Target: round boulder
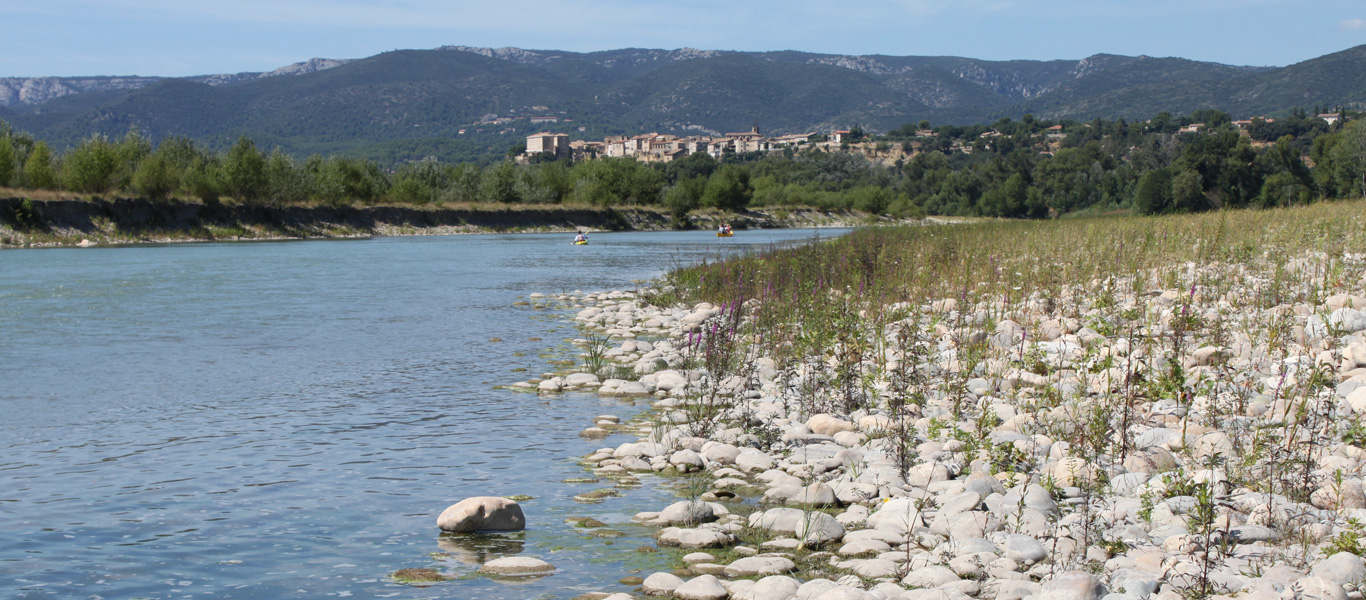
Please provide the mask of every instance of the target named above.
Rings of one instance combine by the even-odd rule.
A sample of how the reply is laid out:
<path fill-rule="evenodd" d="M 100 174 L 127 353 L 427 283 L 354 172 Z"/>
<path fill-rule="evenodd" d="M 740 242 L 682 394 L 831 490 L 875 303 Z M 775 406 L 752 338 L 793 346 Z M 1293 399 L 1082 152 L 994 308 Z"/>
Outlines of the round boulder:
<path fill-rule="evenodd" d="M 813 416 L 808 420 L 807 425 L 813 432 L 822 435 L 832 436 L 837 433 L 847 431 L 855 431 L 855 426 L 853 423 L 832 415 L 822 413 Z"/>
<path fill-rule="evenodd" d="M 445 509 L 438 517 L 437 524 L 440 529 L 452 532 L 504 531 L 525 530 L 525 517 L 517 502 L 502 497 L 475 497 L 466 499 Z"/>
<path fill-rule="evenodd" d="M 800 585 L 796 579 L 786 576 L 776 575 L 763 578 L 757 581 L 750 592 L 750 597 L 754 600 L 787 600 L 796 596 Z"/>
<path fill-rule="evenodd" d="M 843 527 L 834 517 L 822 512 L 807 512 L 792 508 L 775 508 L 761 513 L 755 513 L 750 516 L 750 526 L 778 533 L 789 533 L 810 543 L 818 544 L 829 541 L 838 541 L 843 538 L 845 532 Z"/>
<path fill-rule="evenodd" d="M 725 567 L 725 576 L 733 578 L 755 576 L 772 576 L 790 572 L 796 569 L 795 563 L 790 559 L 779 556 L 755 556 L 742 558 Z"/>
<path fill-rule="evenodd" d="M 948 567 L 933 565 L 915 569 L 902 580 L 903 585 L 921 588 L 935 588 L 959 580 L 959 576 Z"/>
<path fill-rule="evenodd" d="M 1089 573 L 1080 571 L 1069 571 L 1058 574 L 1052 579 L 1043 583 L 1041 590 L 1042 597 L 1060 600 L 1099 600 L 1106 595 L 1106 588 L 1095 576 Z"/>
<path fill-rule="evenodd" d="M 682 579 L 672 574 L 664 572 L 658 572 L 646 577 L 642 584 L 642 590 L 647 595 L 669 595 L 680 586 L 684 583 Z"/>
<path fill-rule="evenodd" d="M 668 525 L 692 525 L 712 522 L 717 520 L 718 516 L 712 506 L 705 502 L 679 501 L 667 507 L 659 513 L 655 521 Z"/>
<path fill-rule="evenodd" d="M 1310 574 L 1328 581 L 1339 584 L 1357 583 L 1366 579 L 1366 564 L 1360 556 L 1346 552 L 1338 552 L 1315 565 L 1310 572 Z"/>
<path fill-rule="evenodd" d="M 682 600 L 725 600 L 730 594 L 716 577 L 712 575 L 702 575 L 681 584 L 673 590 L 672 595 Z"/>
<path fill-rule="evenodd" d="M 1043 544 L 1032 537 L 1020 534 L 1010 534 L 1005 537 L 1000 546 L 1004 553 L 1005 557 L 1020 563 L 1031 565 L 1041 560 L 1047 556 L 1047 551 Z"/>

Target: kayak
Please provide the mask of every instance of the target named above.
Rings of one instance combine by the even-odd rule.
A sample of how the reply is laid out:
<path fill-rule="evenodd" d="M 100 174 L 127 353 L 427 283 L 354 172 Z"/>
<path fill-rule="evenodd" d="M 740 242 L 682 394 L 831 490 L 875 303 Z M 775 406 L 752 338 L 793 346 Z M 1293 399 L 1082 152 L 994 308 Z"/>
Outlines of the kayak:
<path fill-rule="evenodd" d="M 589 243 L 586 241 L 576 241 L 572 243 L 575 245 L 586 245 Z"/>
<path fill-rule="evenodd" d="M 733 232 L 729 233 L 725 233 L 719 232 L 715 234 L 718 237 L 731 237 L 734 235 Z"/>

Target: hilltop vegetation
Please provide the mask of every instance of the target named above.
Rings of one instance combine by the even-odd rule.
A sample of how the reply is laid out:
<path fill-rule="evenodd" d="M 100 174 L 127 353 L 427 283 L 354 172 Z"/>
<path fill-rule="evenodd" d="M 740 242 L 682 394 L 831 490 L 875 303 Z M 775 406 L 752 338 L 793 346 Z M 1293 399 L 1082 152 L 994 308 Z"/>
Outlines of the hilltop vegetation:
<path fill-rule="evenodd" d="M 1205 110 L 1180 119 L 1163 114 L 1148 122 L 1104 121 L 1055 123 L 1029 118 L 965 127 L 909 124 L 860 144 L 861 151 L 792 150 L 724 155 L 719 161 L 704 153 L 667 163 L 645 164 L 629 159 L 598 159 L 575 163 L 541 155 L 524 165 L 509 160 L 486 166 L 419 161 L 390 170 L 371 160 L 315 155 L 300 162 L 279 149 L 267 152 L 244 136 L 224 152 L 213 151 L 185 137 L 155 143 L 134 128 L 117 141 L 96 134 L 63 153 L 0 122 L 0 187 L 100 195 L 121 194 L 160 200 L 174 197 L 256 204 L 395 204 L 414 205 L 466 203 L 604 206 L 664 205 L 682 227 L 699 207 L 735 211 L 758 206 L 802 206 L 825 209 L 850 209 L 905 218 L 927 214 L 1027 218 L 1119 211 L 1153 214 L 1201 211 L 1226 207 L 1267 207 L 1305 204 L 1317 199 L 1366 196 L 1366 120 L 1329 123 L 1299 110 L 1279 121 L 1254 120 L 1241 131 L 1223 112 Z M 865 153 L 886 156 L 904 152 L 893 164 L 870 160 Z M 1204 127 L 1183 134 L 1183 126 L 1198 120 Z"/>

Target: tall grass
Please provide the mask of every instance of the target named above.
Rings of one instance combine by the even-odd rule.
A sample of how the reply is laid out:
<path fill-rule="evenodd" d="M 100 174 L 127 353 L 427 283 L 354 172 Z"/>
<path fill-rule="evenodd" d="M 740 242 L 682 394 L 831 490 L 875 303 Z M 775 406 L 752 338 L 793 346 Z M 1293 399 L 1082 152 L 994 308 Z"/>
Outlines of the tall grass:
<path fill-rule="evenodd" d="M 905 305 L 936 301 L 986 303 L 1004 310 L 1027 298 L 1048 304 L 1083 293 L 1107 295 L 1120 292 L 1119 286 L 1135 286 L 1134 294 L 1198 283 L 1205 294 L 1228 292 L 1231 280 L 1181 281 L 1192 265 L 1227 265 L 1230 271 L 1254 266 L 1270 276 L 1257 298 L 1243 299 L 1263 308 L 1296 300 L 1313 301 L 1334 276 L 1335 262 L 1344 252 L 1366 248 L 1366 229 L 1359 216 L 1366 213 L 1366 202 L 1351 201 L 1282 209 L 1229 211 L 1179 216 L 1076 219 L 1057 221 L 993 221 L 945 226 L 882 227 L 859 230 L 841 238 L 674 270 L 667 278 L 684 300 L 742 304 L 756 298 L 754 318 L 771 353 L 830 348 L 852 316 L 861 320 Z M 1312 251 L 1328 257 L 1324 270 L 1307 280 L 1283 269 L 1286 258 Z"/>

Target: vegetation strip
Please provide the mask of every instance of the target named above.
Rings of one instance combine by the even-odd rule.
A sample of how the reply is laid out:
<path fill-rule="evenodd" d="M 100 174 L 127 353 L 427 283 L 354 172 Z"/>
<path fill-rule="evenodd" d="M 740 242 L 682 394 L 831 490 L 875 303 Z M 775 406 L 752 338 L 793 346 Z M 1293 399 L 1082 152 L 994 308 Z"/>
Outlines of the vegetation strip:
<path fill-rule="evenodd" d="M 1366 124 L 1349 111 L 1320 115 L 1298 110 L 1283 118 L 1234 121 L 1218 110 L 1202 110 L 1181 118 L 1164 113 L 1146 121 L 1045 121 L 1028 116 L 979 125 L 929 127 L 929 123 L 909 124 L 877 137 L 851 130 L 848 143 L 829 148 L 790 147 L 775 151 L 723 153 L 719 159 L 701 151 L 673 161 L 648 164 L 627 157 L 579 160 L 536 155 L 525 165 L 509 160 L 485 167 L 425 160 L 390 166 L 354 158 L 313 156 L 301 161 L 279 150 L 266 151 L 244 136 L 223 153 L 209 150 L 184 137 L 153 140 L 133 128 L 119 141 L 96 135 L 61 153 L 0 121 L 0 187 L 18 190 L 17 195 L 72 194 L 137 196 L 157 203 L 173 198 L 263 206 L 419 206 L 481 203 L 490 205 L 657 206 L 667 210 L 675 227 L 688 227 L 691 213 L 700 209 L 731 211 L 764 207 L 808 207 L 826 210 L 852 210 L 901 218 L 940 215 L 1034 218 L 1091 212 L 1131 211 L 1144 214 L 1195 212 L 1219 208 L 1286 206 L 1366 194 Z"/>

